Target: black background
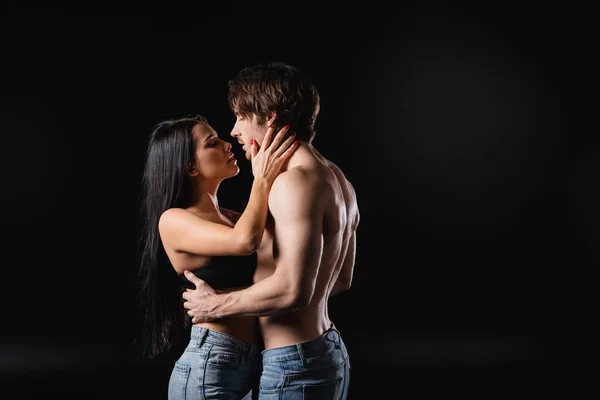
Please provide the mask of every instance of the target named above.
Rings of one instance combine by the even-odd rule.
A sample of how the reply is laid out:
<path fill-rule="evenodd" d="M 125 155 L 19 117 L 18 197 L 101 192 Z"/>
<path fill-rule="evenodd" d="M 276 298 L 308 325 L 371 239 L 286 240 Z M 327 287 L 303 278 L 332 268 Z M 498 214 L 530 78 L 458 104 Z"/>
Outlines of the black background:
<path fill-rule="evenodd" d="M 485 398 L 578 391 L 592 378 L 590 366 L 596 359 L 596 282 L 591 277 L 598 260 L 598 139 L 574 134 L 591 133 L 586 119 L 595 112 L 585 96 L 592 91 L 589 11 L 500 6 L 454 7 L 426 4 L 397 10 L 378 8 L 281 10 L 266 7 L 253 14 L 210 12 L 202 7 L 147 9 L 143 12 L 71 12 L 40 8 L 3 9 L 0 24 L 2 60 L 0 102 L 2 197 L 2 243 L 0 375 L 3 398 L 24 398 L 41 394 L 58 394 L 63 398 L 166 398 L 166 383 L 180 347 L 157 361 L 145 361 L 131 350 L 135 327 L 133 279 L 139 227 L 139 188 L 146 142 L 153 125 L 162 119 L 200 113 L 227 139 L 234 120 L 226 101 L 226 83 L 240 68 L 264 61 L 284 61 L 302 68 L 312 79 L 322 95 L 315 147 L 344 170 L 357 192 L 361 214 L 354 281 L 351 290 L 331 299 L 331 314 L 351 353 L 353 370 L 350 398 L 436 398 L 442 395 Z M 234 142 L 241 173 L 222 184 L 220 205 L 243 211 L 251 182 L 251 168 Z"/>

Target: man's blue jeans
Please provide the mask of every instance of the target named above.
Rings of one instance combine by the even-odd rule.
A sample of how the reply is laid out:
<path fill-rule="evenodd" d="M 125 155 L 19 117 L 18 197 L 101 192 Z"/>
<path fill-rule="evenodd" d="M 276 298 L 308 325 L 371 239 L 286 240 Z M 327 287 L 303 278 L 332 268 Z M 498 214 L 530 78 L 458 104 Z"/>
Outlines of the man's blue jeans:
<path fill-rule="evenodd" d="M 269 349 L 262 351 L 262 358 L 263 368 L 260 383 L 259 400 L 343 400 L 347 398 L 350 380 L 350 362 L 347 350 L 339 332 L 332 323 L 331 328 L 318 338 L 310 341 L 278 348 Z"/>

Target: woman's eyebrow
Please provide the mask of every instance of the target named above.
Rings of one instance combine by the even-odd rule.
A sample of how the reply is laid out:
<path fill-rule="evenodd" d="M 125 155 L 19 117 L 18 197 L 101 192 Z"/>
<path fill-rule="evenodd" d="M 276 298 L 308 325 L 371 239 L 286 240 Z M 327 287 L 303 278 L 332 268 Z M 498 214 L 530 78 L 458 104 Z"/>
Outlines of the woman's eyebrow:
<path fill-rule="evenodd" d="M 216 135 L 214 134 L 212 134 L 208 136 L 204 139 L 203 143 L 214 137 L 216 137 Z"/>

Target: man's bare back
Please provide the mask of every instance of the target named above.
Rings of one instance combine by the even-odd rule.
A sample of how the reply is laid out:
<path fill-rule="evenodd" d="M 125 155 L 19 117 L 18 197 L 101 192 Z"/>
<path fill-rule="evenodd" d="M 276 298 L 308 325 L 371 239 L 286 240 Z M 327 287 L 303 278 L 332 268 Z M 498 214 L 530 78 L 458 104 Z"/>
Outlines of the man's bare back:
<path fill-rule="evenodd" d="M 328 297 L 340 290 L 345 290 L 350 286 L 355 256 L 355 233 L 359 217 L 355 191 L 340 169 L 320 154 L 311 146 L 305 145 L 298 149 L 289 160 L 285 171 L 276 179 L 269 200 L 269 215 L 266 229 L 258 254 L 258 264 L 254 279 L 255 283 L 275 274 L 277 264 L 293 261 L 302 264 L 297 258 L 305 255 L 296 251 L 313 253 L 313 260 L 307 264 L 315 266 L 307 271 L 314 283 L 314 289 L 306 298 L 308 303 L 302 307 L 260 318 L 260 325 L 265 347 L 267 349 L 308 341 L 316 338 L 331 327 L 328 311 Z M 297 210 L 288 200 L 297 196 L 303 197 L 309 204 L 300 203 L 310 215 L 287 218 L 287 214 L 295 214 Z M 287 224 L 305 225 L 311 231 L 294 233 Z M 312 243 L 302 243 L 302 237 L 308 234 L 312 239 Z M 277 191 L 278 180 L 283 186 Z M 315 194 L 305 196 L 306 191 Z M 285 191 L 285 197 L 278 195 Z"/>

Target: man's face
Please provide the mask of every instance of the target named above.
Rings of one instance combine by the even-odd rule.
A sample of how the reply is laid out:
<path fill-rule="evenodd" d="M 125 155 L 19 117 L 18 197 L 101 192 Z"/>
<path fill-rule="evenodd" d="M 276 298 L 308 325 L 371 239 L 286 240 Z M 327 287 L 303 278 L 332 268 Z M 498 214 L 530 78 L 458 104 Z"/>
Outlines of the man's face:
<path fill-rule="evenodd" d="M 251 139 L 254 139 L 259 145 L 261 145 L 268 127 L 266 124 L 260 125 L 256 116 L 257 115 L 251 114 L 245 117 L 242 116 L 238 113 L 236 113 L 236 121 L 232 129 L 231 136 L 237 139 L 245 152 L 245 157 L 249 160 L 251 159 L 250 144 Z"/>

